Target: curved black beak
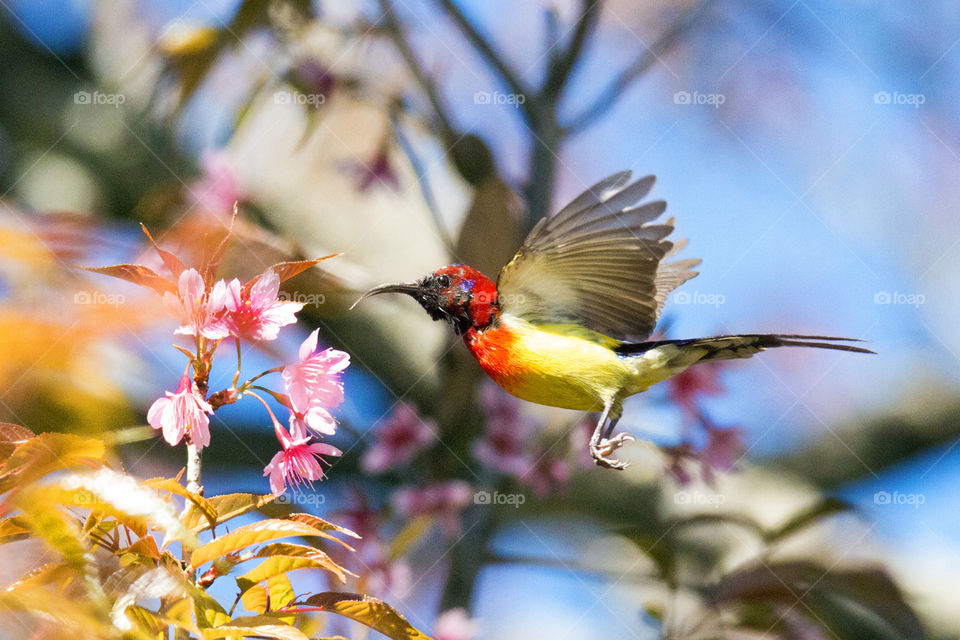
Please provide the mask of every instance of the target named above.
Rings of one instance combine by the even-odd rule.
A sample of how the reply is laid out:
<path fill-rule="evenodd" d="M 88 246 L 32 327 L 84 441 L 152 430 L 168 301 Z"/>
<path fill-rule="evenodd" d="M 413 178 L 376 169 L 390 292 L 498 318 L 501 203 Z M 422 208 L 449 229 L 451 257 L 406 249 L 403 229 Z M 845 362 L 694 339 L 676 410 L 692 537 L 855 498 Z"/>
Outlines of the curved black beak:
<path fill-rule="evenodd" d="M 351 305 L 350 310 L 352 310 L 364 300 L 372 296 L 385 293 L 402 293 L 416 298 L 423 293 L 422 287 L 418 284 L 389 284 L 381 285 L 370 290 L 365 293 L 355 302 Z"/>

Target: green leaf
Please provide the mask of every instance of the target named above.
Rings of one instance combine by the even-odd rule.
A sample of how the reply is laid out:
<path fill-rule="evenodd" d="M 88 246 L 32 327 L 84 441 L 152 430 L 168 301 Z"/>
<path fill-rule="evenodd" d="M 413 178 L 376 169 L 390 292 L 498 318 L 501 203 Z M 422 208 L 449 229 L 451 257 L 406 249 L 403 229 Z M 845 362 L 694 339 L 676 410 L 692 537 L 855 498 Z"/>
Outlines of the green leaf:
<path fill-rule="evenodd" d="M 230 636 L 259 637 L 273 638 L 279 640 L 309 640 L 309 638 L 295 627 L 284 622 L 274 617 L 260 615 L 256 616 L 239 617 L 215 628 L 203 630 L 204 639 L 211 640 Z"/>
<path fill-rule="evenodd" d="M 381 600 L 360 594 L 333 592 L 312 595 L 302 603 L 301 607 L 313 608 L 338 614 L 361 623 L 393 640 L 430 640 L 430 638 L 415 628 L 397 611 Z"/>
<path fill-rule="evenodd" d="M 389 547 L 389 557 L 391 561 L 403 556 L 410 548 L 414 544 L 430 531 L 433 525 L 435 518 L 427 514 L 414 517 L 391 541 Z"/>
<path fill-rule="evenodd" d="M 243 526 L 208 543 L 195 548 L 191 556 L 191 567 L 195 569 L 207 562 L 212 561 L 229 554 L 259 543 L 286 537 L 303 536 L 323 537 L 339 542 L 351 550 L 353 549 L 326 531 L 304 523 L 288 520 L 268 519 Z"/>
<path fill-rule="evenodd" d="M 827 630 L 841 638 L 865 637 L 894 640 L 920 640 L 926 636 L 917 616 L 904 600 L 897 586 L 885 571 L 875 568 L 831 570 L 812 562 L 795 561 L 749 567 L 726 576 L 714 589 L 713 600 L 715 604 L 779 604 L 789 606 L 795 605 L 800 597 L 811 614 L 811 622 L 824 626 Z"/>
<path fill-rule="evenodd" d="M 207 498 L 207 503 L 218 513 L 216 524 L 221 524 L 231 519 L 260 508 L 276 499 L 275 495 L 262 495 L 243 493 L 234 493 Z M 201 510 L 191 506 L 183 520 L 184 525 L 195 535 L 212 527 Z"/>
<path fill-rule="evenodd" d="M 849 511 L 853 508 L 851 504 L 839 498 L 827 497 L 806 510 L 792 517 L 785 523 L 778 528 L 768 532 L 764 536 L 767 542 L 775 542 L 796 532 L 808 526 L 815 524 L 825 518 L 834 514 Z"/>

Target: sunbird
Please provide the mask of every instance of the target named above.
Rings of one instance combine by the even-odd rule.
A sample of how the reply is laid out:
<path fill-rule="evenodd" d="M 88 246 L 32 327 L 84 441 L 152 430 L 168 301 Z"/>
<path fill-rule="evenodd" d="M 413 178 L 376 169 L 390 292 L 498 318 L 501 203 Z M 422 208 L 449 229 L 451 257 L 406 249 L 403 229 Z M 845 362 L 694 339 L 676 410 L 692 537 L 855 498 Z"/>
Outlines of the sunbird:
<path fill-rule="evenodd" d="M 411 284 L 383 284 L 366 292 L 353 306 L 370 296 L 396 292 L 413 297 L 434 320 L 447 321 L 462 339 L 483 370 L 507 392 L 530 402 L 569 409 L 602 412 L 588 446 L 597 465 L 624 470 L 628 465 L 613 456 L 614 452 L 634 437 L 626 432 L 612 436 L 626 399 L 695 365 L 706 362 L 748 357 L 772 347 L 811 347 L 863 353 L 875 352 L 845 343 L 860 340 L 825 336 L 774 334 L 747 334 L 688 339 L 649 340 L 669 293 L 699 273 L 690 269 L 701 262 L 697 258 L 671 260 L 686 244 L 686 239 L 673 242 L 667 239 L 674 229 L 674 218 L 657 223 L 667 204 L 660 200 L 637 205 L 654 186 L 654 175 L 630 182 L 631 171 L 621 171 L 597 183 L 553 216 L 539 220 L 509 263 L 500 270 L 496 283 L 471 266 L 459 264 L 443 267 Z"/>

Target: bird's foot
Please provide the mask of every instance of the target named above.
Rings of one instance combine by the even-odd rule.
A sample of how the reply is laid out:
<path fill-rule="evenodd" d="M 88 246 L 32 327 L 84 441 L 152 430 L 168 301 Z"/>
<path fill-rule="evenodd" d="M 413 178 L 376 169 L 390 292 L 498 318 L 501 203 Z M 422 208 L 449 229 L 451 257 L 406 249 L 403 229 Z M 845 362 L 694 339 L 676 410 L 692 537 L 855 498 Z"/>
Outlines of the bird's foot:
<path fill-rule="evenodd" d="M 590 448 L 590 452 L 597 465 L 603 467 L 612 469 L 623 470 L 627 468 L 629 464 L 612 457 L 613 453 L 627 442 L 635 440 L 634 436 L 628 433 L 621 433 L 614 437 L 609 439 L 604 439 L 595 444 L 591 443 Z"/>

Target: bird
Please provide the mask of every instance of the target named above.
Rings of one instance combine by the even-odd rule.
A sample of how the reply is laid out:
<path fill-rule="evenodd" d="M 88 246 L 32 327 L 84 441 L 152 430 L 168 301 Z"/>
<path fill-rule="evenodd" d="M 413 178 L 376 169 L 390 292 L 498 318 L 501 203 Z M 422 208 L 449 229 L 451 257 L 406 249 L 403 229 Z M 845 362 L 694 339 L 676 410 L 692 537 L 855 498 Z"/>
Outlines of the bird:
<path fill-rule="evenodd" d="M 588 445 L 596 465 L 621 471 L 629 465 L 613 455 L 635 436 L 625 432 L 613 436 L 625 399 L 700 363 L 750 357 L 770 347 L 808 347 L 863 353 L 875 352 L 848 343 L 862 340 L 829 336 L 782 334 L 740 334 L 688 339 L 650 339 L 669 294 L 699 273 L 691 269 L 702 262 L 697 258 L 675 259 L 688 240 L 670 241 L 675 219 L 657 222 L 667 207 L 663 199 L 639 204 L 654 187 L 654 175 L 631 181 L 631 171 L 622 171 L 596 183 L 552 216 L 543 218 L 533 227 L 512 259 L 500 270 L 496 282 L 466 263 L 444 266 L 414 282 L 381 285 L 366 291 L 350 309 L 371 296 L 392 293 L 409 295 L 436 321 L 449 322 L 481 367 L 502 389 L 524 400 L 538 404 L 601 413 Z"/>

